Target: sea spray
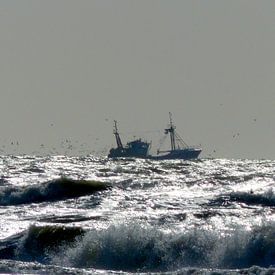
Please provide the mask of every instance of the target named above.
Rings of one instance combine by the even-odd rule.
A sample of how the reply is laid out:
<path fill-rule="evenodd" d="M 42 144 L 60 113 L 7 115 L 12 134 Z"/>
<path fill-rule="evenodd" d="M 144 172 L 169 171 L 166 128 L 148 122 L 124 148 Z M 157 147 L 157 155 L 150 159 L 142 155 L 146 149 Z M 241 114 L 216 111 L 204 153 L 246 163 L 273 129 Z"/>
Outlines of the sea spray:
<path fill-rule="evenodd" d="M 57 254 L 52 258 L 53 263 L 67 266 L 116 270 L 131 271 L 147 271 L 145 272 L 175 270 L 186 267 L 217 268 L 248 268 L 254 265 L 258 265 L 264 267 L 269 267 L 275 264 L 275 224 L 264 225 L 257 227 L 250 231 L 244 231 L 239 228 L 234 230 L 231 234 L 221 234 L 221 232 L 195 229 L 179 233 L 165 233 L 154 227 L 148 226 L 144 227 L 136 224 L 124 225 L 113 225 L 105 230 L 93 230 L 87 233 L 72 246 L 64 247 L 61 254 Z"/>
<path fill-rule="evenodd" d="M 230 237 L 230 242 L 228 242 L 225 250 L 221 264 L 222 268 L 246 268 L 255 265 L 265 267 L 275 266 L 275 223 L 273 222 L 254 227 L 251 231 L 239 231 Z"/>
<path fill-rule="evenodd" d="M 140 271 L 146 272 L 175 270 L 187 266 L 207 266 L 211 258 L 211 253 L 218 243 L 218 238 L 215 232 L 210 232 L 198 230 L 194 230 L 182 233 L 165 233 L 154 227 L 148 226 L 141 226 L 133 223 L 129 224 L 112 225 L 105 230 L 93 230 L 87 233 L 72 246 L 64 247 L 62 253 L 58 254 L 53 257 L 53 263 L 65 266 L 71 266 L 81 268 L 95 268 L 113 270 L 119 270 L 135 272 Z"/>
<path fill-rule="evenodd" d="M 15 252 L 12 258 L 23 261 L 39 262 L 45 264 L 55 264 L 80 268 L 96 268 L 110 270 L 121 270 L 134 272 L 139 271 L 149 272 L 156 271 L 170 271 L 190 267 L 203 268 L 240 269 L 249 268 L 255 265 L 267 268 L 275 266 L 275 223 L 268 223 L 253 227 L 248 231 L 237 227 L 230 232 L 222 232 L 197 228 L 182 232 L 164 232 L 153 226 L 132 223 L 126 224 L 111 225 L 107 229 L 97 230 L 85 230 L 81 228 L 58 226 L 32 226 L 26 231 L 11 237 L 7 240 L 0 243 L 0 247 L 12 247 Z"/>

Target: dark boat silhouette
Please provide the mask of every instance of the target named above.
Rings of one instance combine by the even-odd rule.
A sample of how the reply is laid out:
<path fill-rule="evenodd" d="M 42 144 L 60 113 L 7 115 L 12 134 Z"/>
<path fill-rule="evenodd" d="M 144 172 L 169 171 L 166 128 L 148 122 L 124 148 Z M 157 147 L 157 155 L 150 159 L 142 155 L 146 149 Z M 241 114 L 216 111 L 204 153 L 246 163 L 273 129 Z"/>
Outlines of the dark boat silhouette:
<path fill-rule="evenodd" d="M 128 157 L 143 158 L 147 158 L 148 156 L 148 152 L 150 147 L 150 143 L 140 140 L 142 139 L 137 139 L 127 143 L 125 146 L 122 144 L 120 136 L 117 127 L 117 121 L 114 121 L 114 133 L 117 145 L 117 148 L 112 148 L 109 153 L 108 156 L 110 158 L 123 158 Z"/>
<path fill-rule="evenodd" d="M 165 129 L 165 137 L 167 137 L 169 133 L 170 137 L 170 140 L 171 146 L 170 150 L 165 150 L 163 151 L 159 149 L 156 156 L 150 156 L 151 159 L 158 160 L 180 159 L 186 160 L 191 159 L 195 159 L 198 157 L 202 150 L 200 147 L 190 146 L 187 145 L 175 130 L 176 128 L 172 121 L 172 115 L 169 111 L 169 114 L 170 122 L 168 128 Z"/>
<path fill-rule="evenodd" d="M 175 130 L 176 128 L 172 121 L 172 116 L 170 112 L 169 113 L 170 123 L 168 128 L 165 129 L 165 138 L 170 134 L 170 140 L 171 146 L 170 150 L 164 150 L 166 151 L 158 150 L 156 155 L 152 155 L 148 154 L 151 144 L 147 142 L 140 139 L 137 139 L 127 143 L 124 147 L 123 145 L 117 128 L 117 121 L 114 121 L 114 134 L 116 139 L 117 147 L 111 149 L 108 155 L 109 158 L 133 157 L 138 158 L 144 158 L 156 160 L 182 159 L 185 160 L 192 159 L 196 159 L 202 151 L 201 148 L 197 147 L 188 146 L 178 134 Z"/>

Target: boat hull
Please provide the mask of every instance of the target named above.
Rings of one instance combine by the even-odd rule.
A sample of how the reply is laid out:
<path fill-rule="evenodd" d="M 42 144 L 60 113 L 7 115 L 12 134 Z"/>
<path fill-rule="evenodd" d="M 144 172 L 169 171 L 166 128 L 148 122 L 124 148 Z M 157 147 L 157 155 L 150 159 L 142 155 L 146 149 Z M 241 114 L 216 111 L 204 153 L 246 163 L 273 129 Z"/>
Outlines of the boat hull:
<path fill-rule="evenodd" d="M 137 152 L 137 151 L 128 150 L 116 148 L 115 149 L 111 149 L 109 154 L 108 157 L 111 158 L 128 158 L 126 157 L 140 158 L 156 160 L 177 160 L 175 159 L 186 160 L 197 159 L 200 154 L 202 150 L 200 149 L 193 148 L 183 149 L 174 150 L 169 152 L 169 153 L 162 155 L 154 155 L 156 156 L 151 155 L 147 155 L 147 150 Z"/>
<path fill-rule="evenodd" d="M 146 158 L 147 156 L 147 152 L 145 151 L 135 151 L 126 149 L 122 148 L 124 149 L 116 148 L 112 148 L 114 149 L 111 149 L 108 155 L 109 158 Z"/>
<path fill-rule="evenodd" d="M 202 150 L 197 148 L 188 148 L 184 149 L 180 149 L 171 151 L 168 153 L 163 155 L 151 156 L 148 158 L 155 160 L 169 160 L 180 159 L 185 160 L 194 159 L 198 158 L 198 157 Z"/>

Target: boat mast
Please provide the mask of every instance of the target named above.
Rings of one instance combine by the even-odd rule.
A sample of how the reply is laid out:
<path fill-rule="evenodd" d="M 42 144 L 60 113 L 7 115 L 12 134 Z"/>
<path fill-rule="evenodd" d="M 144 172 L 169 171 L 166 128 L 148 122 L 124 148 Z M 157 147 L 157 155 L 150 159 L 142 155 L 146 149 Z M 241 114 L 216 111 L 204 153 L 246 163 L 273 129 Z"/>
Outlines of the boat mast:
<path fill-rule="evenodd" d="M 165 130 L 166 135 L 169 131 L 170 135 L 171 147 L 171 151 L 174 151 L 176 149 L 175 140 L 175 128 L 177 128 L 173 125 L 172 120 L 172 115 L 170 111 L 169 113 L 170 125 L 169 125 L 170 127 L 166 129 Z"/>
<path fill-rule="evenodd" d="M 117 122 L 118 121 L 114 120 L 114 132 L 113 132 L 115 136 L 117 145 L 118 148 L 123 149 L 123 146 L 121 141 L 120 136 L 118 132 L 117 126 Z"/>

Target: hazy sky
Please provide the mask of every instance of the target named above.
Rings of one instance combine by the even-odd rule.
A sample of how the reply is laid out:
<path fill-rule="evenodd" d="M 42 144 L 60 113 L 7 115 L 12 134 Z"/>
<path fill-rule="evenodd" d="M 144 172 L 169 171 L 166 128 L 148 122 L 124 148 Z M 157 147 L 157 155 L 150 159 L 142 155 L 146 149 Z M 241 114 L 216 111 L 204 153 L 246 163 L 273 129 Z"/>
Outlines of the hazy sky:
<path fill-rule="evenodd" d="M 241 0 L 178 1 L 144 0 L 135 1 L 125 0 L 107 1 L 73 0 L 0 0 L 0 123 L 1 127 L 0 148 L 5 153 L 23 153 L 46 152 L 85 154 L 109 149 L 114 143 L 112 124 L 114 119 L 118 120 L 124 143 L 135 136 L 141 136 L 158 143 L 163 129 L 168 124 L 168 112 L 171 111 L 178 131 L 188 144 L 201 144 L 203 149 L 202 157 L 251 158 L 275 159 L 275 1 Z"/>

